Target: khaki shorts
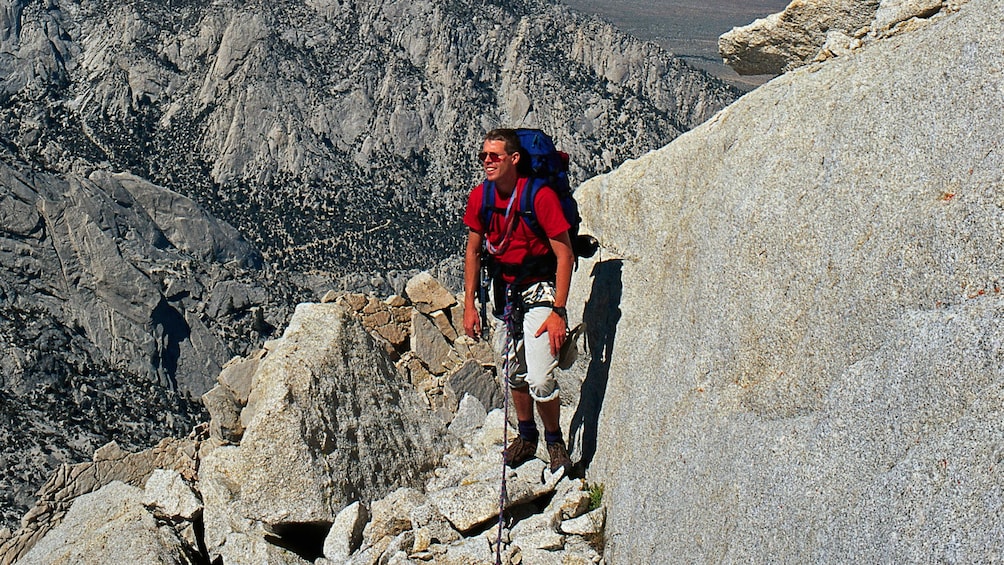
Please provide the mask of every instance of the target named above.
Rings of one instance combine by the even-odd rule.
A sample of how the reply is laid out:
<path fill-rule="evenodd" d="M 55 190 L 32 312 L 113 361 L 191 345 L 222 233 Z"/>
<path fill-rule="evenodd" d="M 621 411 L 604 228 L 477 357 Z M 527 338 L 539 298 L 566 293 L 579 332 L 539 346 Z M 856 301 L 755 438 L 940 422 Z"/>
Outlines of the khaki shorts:
<path fill-rule="evenodd" d="M 507 360 L 510 387 L 516 389 L 528 386 L 531 397 L 538 402 L 545 402 L 556 399 L 559 394 L 559 385 L 554 376 L 554 370 L 558 363 L 557 357 L 551 355 L 549 335 L 545 332 L 538 337 L 534 336 L 551 313 L 555 291 L 553 283 L 546 281 L 532 284 L 521 293 L 525 304 L 542 303 L 546 305 L 530 308 L 525 314 L 523 320 L 523 338 L 518 340 L 509 348 Z M 504 340 L 508 338 L 504 323 L 496 335 L 501 335 Z"/>

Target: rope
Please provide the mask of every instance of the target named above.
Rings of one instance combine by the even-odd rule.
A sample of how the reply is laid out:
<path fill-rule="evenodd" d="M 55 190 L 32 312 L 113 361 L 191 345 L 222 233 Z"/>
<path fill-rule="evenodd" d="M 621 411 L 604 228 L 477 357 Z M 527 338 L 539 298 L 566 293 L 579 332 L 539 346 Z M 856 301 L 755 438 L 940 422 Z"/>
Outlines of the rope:
<path fill-rule="evenodd" d="M 512 321 L 511 302 L 507 298 L 503 318 L 505 322 L 506 336 L 502 354 L 503 378 L 503 406 L 504 410 L 502 467 L 499 506 L 498 530 L 496 544 L 496 565 L 502 565 L 501 551 L 504 522 L 505 501 L 507 496 L 506 481 L 506 464 L 504 450 L 508 445 L 509 397 L 509 380 L 510 366 L 509 353 L 512 346 L 512 338 L 513 332 L 510 327 Z M 508 287 L 506 294 L 508 298 Z"/>
<path fill-rule="evenodd" d="M 500 233 L 501 233 L 500 239 L 497 245 L 492 243 L 489 234 L 490 230 L 490 226 L 485 226 L 485 247 L 489 254 L 496 256 L 501 255 L 508 248 L 511 241 L 510 239 L 515 229 L 518 214 L 512 214 L 514 204 L 519 198 L 518 184 L 510 196 L 502 221 Z"/>

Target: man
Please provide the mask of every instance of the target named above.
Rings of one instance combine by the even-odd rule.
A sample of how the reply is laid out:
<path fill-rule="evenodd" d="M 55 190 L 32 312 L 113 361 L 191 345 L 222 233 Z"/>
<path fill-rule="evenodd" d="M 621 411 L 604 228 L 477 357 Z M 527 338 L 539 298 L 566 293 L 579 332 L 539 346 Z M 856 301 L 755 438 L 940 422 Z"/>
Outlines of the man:
<path fill-rule="evenodd" d="M 547 239 L 537 236 L 519 216 L 519 197 L 528 180 L 520 167 L 524 152 L 513 129 L 497 129 L 486 134 L 479 157 L 487 179 L 494 188 L 494 211 L 490 216 L 490 225 L 485 225 L 481 212 L 485 182 L 475 188 L 469 198 L 463 220 L 469 229 L 465 255 L 465 302 L 464 325 L 467 335 L 478 338 L 481 324 L 475 301 L 478 292 L 483 248 L 494 267 L 499 268 L 506 287 L 507 308 L 512 314 L 512 322 L 508 326 L 512 342 L 508 350 L 509 384 L 518 421 L 519 434 L 504 450 L 505 464 L 515 467 L 535 456 L 539 435 L 533 415 L 534 404 L 542 421 L 552 473 L 562 470 L 567 474 L 571 465 L 561 431 L 559 389 L 553 373 L 560 350 L 566 338 L 567 324 L 566 304 L 574 259 L 568 231 L 570 226 L 564 215 L 556 193 L 547 186 L 539 190 L 534 202 L 534 211 Z"/>

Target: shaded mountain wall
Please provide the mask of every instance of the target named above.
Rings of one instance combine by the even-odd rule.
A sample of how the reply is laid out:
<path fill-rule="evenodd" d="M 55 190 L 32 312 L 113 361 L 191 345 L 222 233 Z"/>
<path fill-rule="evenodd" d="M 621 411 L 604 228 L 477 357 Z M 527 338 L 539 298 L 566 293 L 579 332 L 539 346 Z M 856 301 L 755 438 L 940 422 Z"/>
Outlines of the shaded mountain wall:
<path fill-rule="evenodd" d="M 7 29 L 0 66 L 5 74 L 1 136 L 24 160 L 59 171 L 107 163 L 191 197 L 234 226 L 261 249 L 267 261 L 280 267 L 344 272 L 428 266 L 428 259 L 450 256 L 460 248 L 459 204 L 480 173 L 473 156 L 485 130 L 502 125 L 535 125 L 549 130 L 572 156 L 574 178 L 582 180 L 665 143 L 694 126 L 736 97 L 735 91 L 650 44 L 625 36 L 612 27 L 541 0 L 499 4 L 473 0 L 404 2 L 396 0 L 280 2 L 53 2 L 44 7 L 17 0 L 1 15 L 0 28 Z"/>

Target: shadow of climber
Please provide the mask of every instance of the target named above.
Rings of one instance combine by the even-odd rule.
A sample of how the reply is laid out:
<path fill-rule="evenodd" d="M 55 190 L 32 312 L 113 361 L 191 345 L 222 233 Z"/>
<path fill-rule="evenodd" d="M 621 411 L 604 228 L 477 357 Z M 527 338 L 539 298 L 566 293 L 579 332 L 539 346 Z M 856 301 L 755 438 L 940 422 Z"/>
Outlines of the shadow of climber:
<path fill-rule="evenodd" d="M 581 387 L 579 403 L 571 421 L 570 436 L 575 439 L 581 439 L 581 457 L 576 466 L 579 476 L 590 463 L 596 451 L 598 419 L 606 390 L 617 325 L 621 316 L 620 303 L 622 296 L 622 260 L 609 260 L 595 264 L 592 271 L 593 283 L 583 311 L 583 321 L 586 327 L 585 339 L 590 361 Z"/>

